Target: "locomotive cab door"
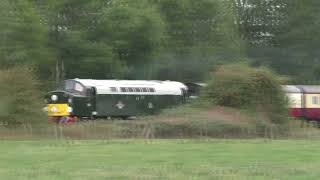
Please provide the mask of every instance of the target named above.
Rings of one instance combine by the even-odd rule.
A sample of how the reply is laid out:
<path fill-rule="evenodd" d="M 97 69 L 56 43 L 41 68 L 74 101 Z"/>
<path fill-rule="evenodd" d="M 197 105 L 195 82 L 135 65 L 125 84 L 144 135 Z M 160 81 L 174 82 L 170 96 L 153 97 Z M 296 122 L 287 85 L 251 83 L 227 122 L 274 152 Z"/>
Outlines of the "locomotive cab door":
<path fill-rule="evenodd" d="M 92 88 L 88 88 L 87 91 L 87 96 L 89 100 L 90 106 L 88 107 L 90 112 L 91 112 L 91 118 L 95 118 L 97 114 L 96 113 L 96 92 L 97 92 L 95 87 L 90 87 Z"/>

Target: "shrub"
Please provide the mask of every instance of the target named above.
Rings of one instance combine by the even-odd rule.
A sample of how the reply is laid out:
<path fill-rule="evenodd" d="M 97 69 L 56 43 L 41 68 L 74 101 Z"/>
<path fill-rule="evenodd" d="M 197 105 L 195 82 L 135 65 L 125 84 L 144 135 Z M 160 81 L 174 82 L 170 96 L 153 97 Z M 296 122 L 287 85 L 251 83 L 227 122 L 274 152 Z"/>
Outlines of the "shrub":
<path fill-rule="evenodd" d="M 281 82 L 274 73 L 266 68 L 252 68 L 244 64 L 234 64 L 232 65 L 225 65 L 220 67 L 213 73 L 212 78 L 208 83 L 208 85 L 204 91 L 203 99 L 207 100 L 216 105 L 224 106 L 242 109 L 247 109 L 253 112 L 258 112 L 266 117 L 273 123 L 278 124 L 285 124 L 287 121 L 287 105 L 284 94 L 280 86 Z"/>
<path fill-rule="evenodd" d="M 0 70 L 0 122 L 4 125 L 11 126 L 15 126 L 23 124 L 36 124 L 44 122 L 44 114 L 41 109 L 43 106 L 42 104 L 41 93 L 38 89 L 38 82 L 36 78 L 32 69 L 24 66 L 18 66 L 5 70 Z"/>

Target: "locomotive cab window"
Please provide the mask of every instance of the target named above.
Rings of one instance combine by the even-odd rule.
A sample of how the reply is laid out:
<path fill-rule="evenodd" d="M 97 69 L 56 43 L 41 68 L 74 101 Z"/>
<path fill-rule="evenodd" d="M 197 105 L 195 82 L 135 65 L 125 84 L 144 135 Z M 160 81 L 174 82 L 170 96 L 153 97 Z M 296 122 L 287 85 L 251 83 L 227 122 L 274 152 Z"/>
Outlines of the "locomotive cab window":
<path fill-rule="evenodd" d="M 65 90 L 68 90 L 66 91 L 71 90 L 72 90 L 74 86 L 74 82 L 72 81 L 66 81 L 65 86 Z"/>
<path fill-rule="evenodd" d="M 75 85 L 74 90 L 79 92 L 83 92 L 84 88 L 80 83 L 75 83 Z"/>
<path fill-rule="evenodd" d="M 66 81 L 65 84 L 65 90 L 69 92 L 76 93 L 78 93 L 82 95 L 85 95 L 86 91 L 85 93 L 85 87 L 81 84 L 77 82 L 73 81 Z"/>

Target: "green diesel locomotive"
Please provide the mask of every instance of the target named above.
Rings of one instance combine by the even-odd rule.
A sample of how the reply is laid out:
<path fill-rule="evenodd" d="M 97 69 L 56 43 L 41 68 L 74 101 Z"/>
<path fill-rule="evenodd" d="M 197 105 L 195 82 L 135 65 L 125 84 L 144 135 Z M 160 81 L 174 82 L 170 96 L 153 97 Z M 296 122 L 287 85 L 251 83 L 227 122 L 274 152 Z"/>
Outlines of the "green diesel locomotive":
<path fill-rule="evenodd" d="M 119 117 L 124 119 L 133 116 L 153 114 L 164 108 L 181 104 L 186 101 L 188 88 L 182 83 L 174 81 L 154 81 L 132 80 L 104 80 L 82 79 L 72 79 L 64 81 L 64 87 L 60 90 L 53 91 L 46 94 L 45 99 L 47 106 L 45 109 L 48 113 L 49 119 L 57 123 L 65 123 L 74 122 L 81 119 L 91 119 L 100 118 Z"/>

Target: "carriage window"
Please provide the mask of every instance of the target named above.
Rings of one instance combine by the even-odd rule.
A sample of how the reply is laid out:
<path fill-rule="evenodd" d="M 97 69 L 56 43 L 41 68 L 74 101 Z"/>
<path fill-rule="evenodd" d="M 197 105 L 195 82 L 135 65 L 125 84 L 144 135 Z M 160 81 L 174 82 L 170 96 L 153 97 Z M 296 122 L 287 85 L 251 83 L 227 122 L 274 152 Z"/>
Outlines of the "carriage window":
<path fill-rule="evenodd" d="M 119 88 L 121 89 L 121 92 L 128 92 L 125 90 L 127 89 L 123 87 Z"/>
<path fill-rule="evenodd" d="M 312 99 L 312 103 L 315 104 L 319 104 L 319 97 L 315 96 L 313 96 Z"/>
<path fill-rule="evenodd" d="M 117 88 L 115 87 L 110 87 L 111 92 L 117 92 Z"/>
<path fill-rule="evenodd" d="M 140 88 L 135 88 L 135 91 L 138 92 L 142 92 L 142 89 Z"/>
<path fill-rule="evenodd" d="M 151 92 L 155 92 L 155 89 L 154 88 L 150 88 L 149 91 Z"/>
<path fill-rule="evenodd" d="M 144 92 L 148 92 L 147 89 L 148 88 L 142 88 L 143 93 Z"/>

